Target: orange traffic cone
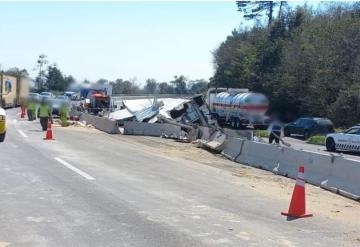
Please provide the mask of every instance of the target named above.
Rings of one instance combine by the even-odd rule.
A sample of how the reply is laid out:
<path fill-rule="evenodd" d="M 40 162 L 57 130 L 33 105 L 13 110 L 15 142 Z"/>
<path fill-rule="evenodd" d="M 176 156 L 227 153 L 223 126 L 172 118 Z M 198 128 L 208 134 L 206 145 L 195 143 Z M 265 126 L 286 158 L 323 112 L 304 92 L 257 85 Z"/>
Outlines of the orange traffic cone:
<path fill-rule="evenodd" d="M 311 213 L 306 213 L 305 190 L 304 170 L 304 166 L 300 166 L 299 169 L 298 174 L 292 196 L 288 212 L 281 212 L 281 214 L 286 216 L 298 218 L 309 217 L 313 216 L 312 215 Z"/>
<path fill-rule="evenodd" d="M 48 124 L 48 126 L 46 134 L 46 138 L 45 136 L 44 140 L 56 140 L 53 138 L 53 134 L 51 125 L 51 121 L 49 119 Z"/>

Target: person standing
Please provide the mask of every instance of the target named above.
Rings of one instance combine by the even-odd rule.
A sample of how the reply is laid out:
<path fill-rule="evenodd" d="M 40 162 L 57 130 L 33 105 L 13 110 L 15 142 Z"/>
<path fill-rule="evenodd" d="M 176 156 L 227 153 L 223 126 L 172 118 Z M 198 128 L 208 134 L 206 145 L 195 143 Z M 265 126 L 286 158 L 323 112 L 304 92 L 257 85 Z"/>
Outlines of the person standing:
<path fill-rule="evenodd" d="M 36 104 L 35 99 L 31 98 L 29 98 L 27 108 L 28 120 L 31 121 L 36 120 Z"/>
<path fill-rule="evenodd" d="M 67 121 L 69 113 L 69 108 L 67 102 L 62 102 L 61 106 L 60 107 L 60 111 L 59 109 L 60 114 L 61 126 L 63 127 L 67 127 L 68 124 Z"/>
<path fill-rule="evenodd" d="M 281 136 L 282 125 L 278 119 L 275 115 L 272 115 L 271 120 L 271 122 L 268 129 L 269 135 L 269 143 L 272 144 L 275 139 L 275 144 L 279 144 L 279 143 Z"/>
<path fill-rule="evenodd" d="M 44 98 L 41 101 L 41 103 L 39 109 L 39 113 L 40 123 L 42 127 L 42 130 L 45 131 L 47 130 L 49 120 L 51 117 L 51 109 L 49 105 Z"/>

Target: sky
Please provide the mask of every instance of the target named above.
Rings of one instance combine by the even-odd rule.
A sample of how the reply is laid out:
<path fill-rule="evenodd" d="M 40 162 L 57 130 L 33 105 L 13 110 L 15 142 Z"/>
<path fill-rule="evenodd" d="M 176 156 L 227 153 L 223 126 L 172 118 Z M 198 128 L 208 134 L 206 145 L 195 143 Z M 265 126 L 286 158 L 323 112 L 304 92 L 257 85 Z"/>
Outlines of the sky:
<path fill-rule="evenodd" d="M 238 28 L 243 22 L 241 15 L 237 11 L 234 1 L 227 2 L 56 2 L 0 2 L 1 13 L 0 18 L 0 63 L 3 70 L 13 67 L 25 68 L 29 71 L 31 76 L 35 77 L 37 73 L 36 66 L 37 57 L 41 54 L 46 54 L 50 63 L 56 63 L 63 73 L 67 75 L 71 74 L 79 81 L 86 79 L 94 81 L 100 78 L 105 78 L 109 80 L 136 78 L 141 85 L 147 78 L 154 78 L 159 81 L 168 81 L 173 79 L 174 75 L 182 74 L 191 79 L 209 79 L 213 74 L 212 53 L 234 28 Z"/>

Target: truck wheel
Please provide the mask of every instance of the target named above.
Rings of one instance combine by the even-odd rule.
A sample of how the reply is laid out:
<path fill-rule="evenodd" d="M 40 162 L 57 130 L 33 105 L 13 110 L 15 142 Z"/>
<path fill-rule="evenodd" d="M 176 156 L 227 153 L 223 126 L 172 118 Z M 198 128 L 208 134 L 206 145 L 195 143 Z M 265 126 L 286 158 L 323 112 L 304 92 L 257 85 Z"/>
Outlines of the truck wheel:
<path fill-rule="evenodd" d="M 6 132 L 2 134 L 0 134 L 0 142 L 3 142 L 5 140 Z"/>
<path fill-rule="evenodd" d="M 335 142 L 333 138 L 329 138 L 327 139 L 326 140 L 326 147 L 327 151 L 333 152 L 337 151 L 336 150 Z"/>

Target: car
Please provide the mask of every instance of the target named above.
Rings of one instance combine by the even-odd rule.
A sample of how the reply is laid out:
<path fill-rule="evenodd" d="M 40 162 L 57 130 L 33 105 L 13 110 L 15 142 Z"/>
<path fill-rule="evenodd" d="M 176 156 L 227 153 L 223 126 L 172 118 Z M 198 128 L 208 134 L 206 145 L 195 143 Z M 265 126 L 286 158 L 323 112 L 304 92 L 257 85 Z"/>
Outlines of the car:
<path fill-rule="evenodd" d="M 66 96 L 71 100 L 72 100 L 74 94 L 75 94 L 77 93 L 70 91 L 65 92 L 63 95 Z"/>
<path fill-rule="evenodd" d="M 41 92 L 40 95 L 41 97 L 45 97 L 54 98 L 54 97 L 53 93 L 49 92 Z"/>
<path fill-rule="evenodd" d="M 35 99 L 39 99 L 40 98 L 40 94 L 38 93 L 29 93 L 28 97 L 29 95 L 29 98 Z"/>
<path fill-rule="evenodd" d="M 325 143 L 326 149 L 329 151 L 334 152 L 338 150 L 357 152 L 360 152 L 360 124 L 352 127 L 340 133 L 335 133 L 329 134 L 326 136 Z"/>
<path fill-rule="evenodd" d="M 4 109 L 0 107 L 0 142 L 3 142 L 5 140 L 6 132 L 6 113 Z"/>
<path fill-rule="evenodd" d="M 55 115 L 59 115 L 59 111 L 62 104 L 65 103 L 70 104 L 70 99 L 65 95 L 59 95 L 61 96 L 57 96 L 54 100 L 53 98 L 52 105 L 52 114 Z"/>
<path fill-rule="evenodd" d="M 312 117 L 304 117 L 298 119 L 294 122 L 287 124 L 284 128 L 284 134 L 285 136 L 289 136 L 294 135 L 301 136 L 305 139 L 307 139 L 312 136 L 317 134 L 324 135 L 335 132 L 334 131 L 334 126 L 332 122 L 328 118 Z"/>

